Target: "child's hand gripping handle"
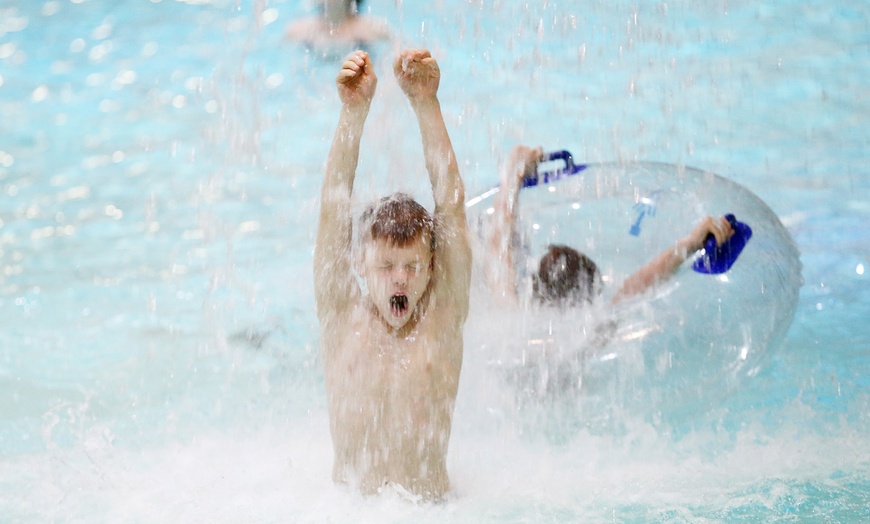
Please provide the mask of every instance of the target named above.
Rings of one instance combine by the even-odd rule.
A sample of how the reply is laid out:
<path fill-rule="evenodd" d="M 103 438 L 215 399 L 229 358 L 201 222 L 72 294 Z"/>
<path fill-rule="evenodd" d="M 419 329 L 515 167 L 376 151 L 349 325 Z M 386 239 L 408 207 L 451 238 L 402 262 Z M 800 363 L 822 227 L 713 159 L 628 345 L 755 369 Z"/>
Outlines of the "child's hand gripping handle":
<path fill-rule="evenodd" d="M 586 168 L 586 165 L 575 165 L 571 153 L 565 150 L 544 153 L 541 163 L 560 160 L 565 162 L 565 166 L 549 171 L 540 171 L 534 174 L 527 175 L 523 178 L 521 188 L 533 187 L 542 184 L 546 184 L 559 179 L 565 176 L 576 174 Z"/>
<path fill-rule="evenodd" d="M 729 270 L 739 256 L 746 244 L 752 236 L 752 230 L 747 224 L 737 221 L 733 214 L 728 214 L 724 216 L 731 225 L 734 233 L 731 237 L 720 245 L 717 245 L 714 235 L 708 235 L 705 241 L 705 253 L 694 262 L 693 268 L 696 272 L 708 274 L 720 274 Z"/>

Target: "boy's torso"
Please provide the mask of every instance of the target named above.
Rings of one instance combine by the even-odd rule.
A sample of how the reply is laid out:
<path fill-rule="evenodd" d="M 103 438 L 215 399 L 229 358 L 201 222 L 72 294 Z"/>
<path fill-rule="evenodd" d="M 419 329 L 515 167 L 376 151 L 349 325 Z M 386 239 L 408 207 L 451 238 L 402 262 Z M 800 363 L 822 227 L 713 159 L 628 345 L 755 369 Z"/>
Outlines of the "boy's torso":
<path fill-rule="evenodd" d="M 360 481 L 382 484 L 383 480 L 397 482 L 410 489 L 428 476 L 435 483 L 446 483 L 446 471 L 444 463 L 461 363 L 462 331 L 446 310 L 432 302 L 411 331 L 403 337 L 395 336 L 366 300 L 361 296 L 356 305 L 330 319 L 321 322 L 324 366 L 333 440 L 336 452 L 336 476 L 345 477 L 340 471 L 346 468 L 349 475 L 360 475 Z"/>

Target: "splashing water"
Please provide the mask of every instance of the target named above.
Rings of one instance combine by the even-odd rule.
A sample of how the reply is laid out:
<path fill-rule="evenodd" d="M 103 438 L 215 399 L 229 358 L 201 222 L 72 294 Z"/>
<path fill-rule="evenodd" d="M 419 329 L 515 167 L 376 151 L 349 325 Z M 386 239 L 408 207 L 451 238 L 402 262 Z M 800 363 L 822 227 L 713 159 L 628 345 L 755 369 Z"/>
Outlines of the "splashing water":
<path fill-rule="evenodd" d="M 535 322 L 531 315 L 499 316 L 475 295 L 448 462 L 454 490 L 443 505 L 416 505 L 396 491 L 367 499 L 331 484 L 332 461 L 310 277 L 321 171 L 339 110 L 332 86 L 337 64 L 319 60 L 283 40 L 283 25 L 307 13 L 304 2 L 171 2 L 0 2 L 0 309 L 0 512 L 9 521 L 418 522 L 666 521 L 811 519 L 852 522 L 868 520 L 868 312 L 867 171 L 864 101 L 848 94 L 866 89 L 866 10 L 860 2 L 795 6 L 782 0 L 748 4 L 522 3 L 449 0 L 421 5 L 372 0 L 362 7 L 390 20 L 403 45 L 432 48 L 442 69 L 441 101 L 470 197 L 497 183 L 497 162 L 516 143 L 571 149 L 581 162 L 646 160 L 699 166 L 732 178 L 764 199 L 782 220 L 800 248 L 805 280 L 792 326 L 779 350 L 746 386 L 723 400 L 701 393 L 692 415 L 666 421 L 622 410 L 619 404 L 596 405 L 597 425 L 563 399 L 541 401 L 524 397 L 491 370 L 491 350 L 507 338 L 506 326 Z M 415 122 L 389 73 L 390 45 L 371 49 L 381 81 L 365 136 L 356 187 L 360 202 L 397 190 L 429 194 Z"/>

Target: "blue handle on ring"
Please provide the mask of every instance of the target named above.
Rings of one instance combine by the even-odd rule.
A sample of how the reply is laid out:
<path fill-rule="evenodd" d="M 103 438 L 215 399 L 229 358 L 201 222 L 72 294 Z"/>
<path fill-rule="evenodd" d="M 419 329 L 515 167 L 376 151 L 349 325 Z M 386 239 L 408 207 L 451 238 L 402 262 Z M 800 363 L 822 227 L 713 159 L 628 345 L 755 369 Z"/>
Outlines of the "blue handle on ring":
<path fill-rule="evenodd" d="M 720 274 L 729 270 L 740 254 L 752 235 L 752 230 L 747 224 L 737 221 L 733 214 L 728 214 L 724 216 L 729 222 L 734 232 L 730 238 L 717 247 L 714 235 L 708 235 L 705 241 L 705 254 L 694 262 L 693 269 L 697 272 L 707 274 Z"/>
<path fill-rule="evenodd" d="M 523 177 L 521 188 L 533 187 L 542 184 L 546 184 L 557 180 L 565 176 L 573 175 L 587 168 L 585 164 L 575 165 L 571 153 L 566 150 L 543 153 L 542 162 L 561 160 L 565 161 L 565 166 L 556 170 L 539 172 L 534 174 L 527 175 Z"/>

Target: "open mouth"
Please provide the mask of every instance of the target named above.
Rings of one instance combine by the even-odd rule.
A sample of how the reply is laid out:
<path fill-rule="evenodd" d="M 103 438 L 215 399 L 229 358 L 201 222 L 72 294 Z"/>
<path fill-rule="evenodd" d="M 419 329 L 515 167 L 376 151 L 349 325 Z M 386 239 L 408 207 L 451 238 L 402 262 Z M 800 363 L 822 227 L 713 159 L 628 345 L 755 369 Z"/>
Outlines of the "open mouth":
<path fill-rule="evenodd" d="M 408 296 L 401 294 L 397 294 L 390 297 L 390 307 L 391 313 L 395 316 L 399 317 L 403 316 L 406 312 L 408 308 Z"/>

